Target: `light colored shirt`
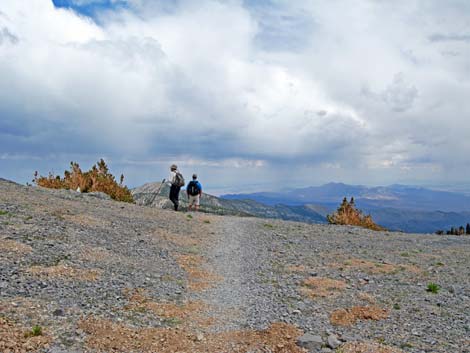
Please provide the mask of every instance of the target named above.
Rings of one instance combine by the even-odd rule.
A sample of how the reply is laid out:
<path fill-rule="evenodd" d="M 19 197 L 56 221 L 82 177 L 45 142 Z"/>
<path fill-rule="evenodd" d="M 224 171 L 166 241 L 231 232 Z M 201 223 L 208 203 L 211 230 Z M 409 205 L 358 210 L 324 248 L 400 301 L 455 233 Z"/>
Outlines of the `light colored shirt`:
<path fill-rule="evenodd" d="M 169 175 L 169 177 L 167 181 L 169 185 L 171 185 L 175 183 L 176 179 L 176 171 L 171 171 Z"/>

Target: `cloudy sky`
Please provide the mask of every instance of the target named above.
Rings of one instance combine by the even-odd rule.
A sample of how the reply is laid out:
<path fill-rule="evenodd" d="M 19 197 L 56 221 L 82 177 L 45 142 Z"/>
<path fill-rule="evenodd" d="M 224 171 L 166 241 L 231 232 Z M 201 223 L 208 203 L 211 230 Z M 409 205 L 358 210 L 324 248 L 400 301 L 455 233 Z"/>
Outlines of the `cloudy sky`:
<path fill-rule="evenodd" d="M 177 162 L 185 175 L 196 171 L 209 191 L 217 193 L 315 185 L 331 181 L 371 185 L 399 183 L 455 186 L 467 182 L 470 169 L 470 2 L 466 0 L 295 0 L 2 0 L 0 4 L 0 176 L 22 182 L 30 181 L 34 171 L 62 173 L 72 159 L 86 169 L 103 156 L 115 174 L 124 173 L 130 187 L 165 178 L 170 163 Z"/>

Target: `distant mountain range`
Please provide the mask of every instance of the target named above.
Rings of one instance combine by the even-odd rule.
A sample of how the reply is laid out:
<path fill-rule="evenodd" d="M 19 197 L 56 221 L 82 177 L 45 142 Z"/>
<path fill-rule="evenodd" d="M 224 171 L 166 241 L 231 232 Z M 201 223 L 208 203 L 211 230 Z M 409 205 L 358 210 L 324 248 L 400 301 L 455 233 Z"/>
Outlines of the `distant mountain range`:
<path fill-rule="evenodd" d="M 326 219 L 324 215 L 319 214 L 314 207 L 307 205 L 292 206 L 278 205 L 271 206 L 252 200 L 232 200 L 220 198 L 204 193 L 201 202 L 200 210 L 204 212 L 226 215 L 249 216 L 265 218 L 272 218 L 312 223 L 325 223 Z M 161 182 L 155 182 L 153 183 L 148 183 L 140 187 L 131 190 L 134 199 L 137 204 L 148 206 L 171 209 L 173 204 L 168 200 L 169 190 L 169 186 L 164 184 L 161 188 Z M 187 208 L 187 196 L 183 189 L 180 194 L 181 205 L 183 210 Z"/>
<path fill-rule="evenodd" d="M 466 211 L 470 212 L 470 196 L 451 192 L 433 190 L 424 188 L 401 185 L 394 185 L 383 187 L 370 187 L 353 185 L 349 185 L 341 183 L 330 183 L 322 186 L 304 188 L 281 192 L 266 192 L 246 194 L 232 194 L 220 196 L 225 199 L 250 199 L 270 205 L 278 204 L 293 205 L 313 204 L 326 205 L 336 205 L 341 201 L 343 197 L 354 197 L 358 206 L 369 209 L 378 208 L 390 208 L 407 209 L 423 211 L 433 211 L 437 210 L 447 212 L 461 212 Z"/>
<path fill-rule="evenodd" d="M 249 216 L 297 221 L 312 223 L 326 223 L 326 215 L 335 211 L 344 197 L 354 197 L 358 207 L 366 213 L 370 213 L 375 222 L 391 230 L 401 231 L 413 233 L 433 233 L 439 229 L 447 230 L 452 227 L 464 225 L 470 221 L 470 197 L 462 194 L 401 185 L 393 185 L 385 187 L 371 187 L 350 185 L 339 183 L 330 183 L 325 185 L 280 192 L 266 192 L 247 194 L 234 194 L 218 197 L 204 193 L 201 203 L 201 211 L 206 212 L 226 215 Z M 146 184 L 131 191 L 137 204 L 163 208 L 171 208 L 171 204 L 168 199 L 169 187 L 158 182 Z M 186 195 L 183 190 L 180 197 L 183 210 L 187 205 Z"/>
<path fill-rule="evenodd" d="M 248 194 L 233 194 L 220 196 L 224 200 L 251 200 L 274 207 L 281 205 L 286 208 L 299 207 L 306 207 L 323 217 L 335 210 L 344 197 L 354 197 L 359 208 L 370 214 L 377 223 L 389 229 L 408 232 L 429 233 L 441 229 L 446 230 L 453 226 L 464 225 L 470 221 L 470 197 L 462 194 L 403 185 L 394 185 L 383 187 L 369 187 L 357 185 L 349 185 L 341 183 L 331 183 L 321 186 L 304 188 L 279 192 L 264 192 Z"/>

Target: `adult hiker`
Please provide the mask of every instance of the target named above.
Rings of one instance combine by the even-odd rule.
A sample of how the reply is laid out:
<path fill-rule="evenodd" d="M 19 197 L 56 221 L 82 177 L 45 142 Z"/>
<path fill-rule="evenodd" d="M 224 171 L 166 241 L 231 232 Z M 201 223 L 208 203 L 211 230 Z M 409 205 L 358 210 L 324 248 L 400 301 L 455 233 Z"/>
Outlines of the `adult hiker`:
<path fill-rule="evenodd" d="M 192 179 L 193 180 L 188 183 L 186 190 L 188 198 L 189 205 L 189 209 L 191 212 L 193 205 L 196 212 L 199 210 L 200 200 L 202 196 L 202 187 L 200 183 L 197 179 L 197 174 L 193 174 Z"/>
<path fill-rule="evenodd" d="M 168 181 L 171 185 L 169 197 L 174 206 L 174 210 L 178 212 L 179 200 L 179 195 L 181 187 L 185 185 L 185 183 L 184 179 L 182 175 L 178 170 L 177 166 L 174 163 L 170 168 L 170 173 Z"/>

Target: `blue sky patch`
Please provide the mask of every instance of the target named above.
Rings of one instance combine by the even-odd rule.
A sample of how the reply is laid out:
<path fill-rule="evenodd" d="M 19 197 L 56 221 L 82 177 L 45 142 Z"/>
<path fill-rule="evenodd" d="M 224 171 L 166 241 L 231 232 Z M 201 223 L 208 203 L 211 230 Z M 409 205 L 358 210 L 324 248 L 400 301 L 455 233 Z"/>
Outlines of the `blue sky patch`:
<path fill-rule="evenodd" d="M 123 8 L 127 8 L 127 1 L 123 0 L 52 0 L 54 5 L 59 8 L 67 8 L 72 9 L 81 14 L 87 16 L 94 18 L 99 11 L 112 9 Z"/>

